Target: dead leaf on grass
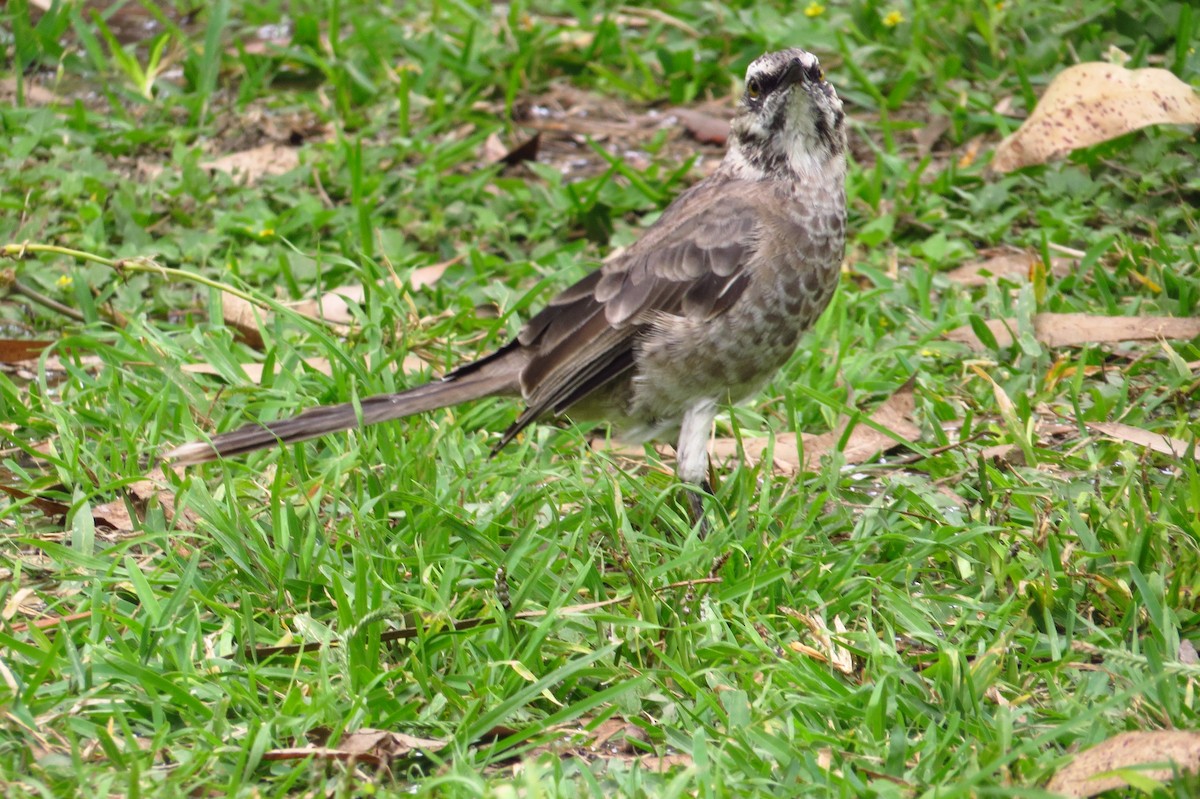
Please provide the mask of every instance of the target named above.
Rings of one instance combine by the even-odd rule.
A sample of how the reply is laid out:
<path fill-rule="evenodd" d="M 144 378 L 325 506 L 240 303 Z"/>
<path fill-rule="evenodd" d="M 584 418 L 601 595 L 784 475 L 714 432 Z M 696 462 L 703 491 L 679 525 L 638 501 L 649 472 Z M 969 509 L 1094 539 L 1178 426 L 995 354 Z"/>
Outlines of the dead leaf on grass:
<path fill-rule="evenodd" d="M 1200 770 L 1200 733 L 1189 731 L 1139 731 L 1121 733 L 1091 748 L 1077 754 L 1074 760 L 1058 772 L 1047 785 L 1047 790 L 1069 797 L 1090 797 L 1106 791 L 1128 787 L 1130 783 L 1119 774 L 1120 770 L 1128 770 L 1146 778 L 1167 782 L 1173 778 L 1175 769 L 1194 773 Z"/>
<path fill-rule="evenodd" d="M 920 437 L 920 430 L 912 419 L 915 402 L 910 386 L 898 391 L 868 417 L 878 425 L 893 432 L 896 438 L 887 435 L 861 421 L 855 427 L 842 450 L 846 463 L 859 464 L 899 445 L 897 439 L 915 441 Z M 774 439 L 774 468 L 782 474 L 793 474 L 800 470 L 816 471 L 821 457 L 835 450 L 845 431 L 844 423 L 838 430 L 816 435 L 804 434 L 800 439 L 803 446 L 803 461 L 799 457 L 796 434 L 792 433 L 777 435 Z M 709 449 L 711 457 L 718 462 L 735 461 L 739 455 L 738 440 L 733 438 L 718 438 L 712 442 Z M 766 452 L 771 439 L 764 437 L 742 439 L 742 448 L 748 460 L 760 461 Z"/>
<path fill-rule="evenodd" d="M 1075 313 L 1041 313 L 1034 317 L 1034 335 L 1037 341 L 1050 347 L 1065 347 L 1147 340 L 1170 339 L 1190 339 L 1200 335 L 1200 318 L 1154 317 L 1115 317 Z M 997 319 L 985 322 L 1000 347 L 1011 347 L 1017 323 L 1016 319 Z M 946 333 L 947 338 L 967 345 L 977 351 L 986 351 L 987 347 L 975 334 L 970 325 L 965 325 Z"/>
<path fill-rule="evenodd" d="M 1019 129 L 1000 143 L 991 162 L 991 170 L 1006 172 L 1058 158 L 1076 149 L 1091 146 L 1148 126 L 1159 124 L 1200 124 L 1200 98 L 1192 88 L 1166 69 L 1152 68 L 1130 70 L 1108 63 L 1090 62 L 1069 67 L 1054 78 L 1034 110 Z"/>
<path fill-rule="evenodd" d="M 192 374 L 203 374 L 213 376 L 222 377 L 225 373 L 213 364 L 207 363 L 192 363 L 181 366 L 182 371 Z M 402 362 L 402 370 L 405 374 L 423 372 L 429 365 L 425 360 L 412 353 L 407 353 Z M 255 383 L 261 383 L 264 375 L 264 367 L 262 363 L 251 362 L 238 364 L 248 381 Z M 302 359 L 304 364 L 322 374 L 328 376 L 332 374 L 332 366 L 330 360 L 321 356 Z M 282 367 L 277 360 L 273 372 L 278 375 Z"/>
<path fill-rule="evenodd" d="M 55 341 L 18 339 L 0 339 L 0 363 L 14 363 L 37 359 L 44 350 L 53 345 Z"/>
<path fill-rule="evenodd" d="M 505 146 L 498 133 L 493 132 L 486 138 L 482 148 L 480 161 L 485 165 L 495 165 L 502 164 L 507 167 L 515 166 L 526 161 L 537 161 L 542 132 L 538 131 L 511 148 Z"/>
<path fill-rule="evenodd" d="M 263 349 L 264 343 L 260 325 L 264 325 L 270 320 L 271 312 L 245 299 L 223 291 L 221 296 L 222 314 L 225 324 L 234 329 L 243 342 L 256 349 Z"/>
<path fill-rule="evenodd" d="M 700 143 L 724 146 L 728 138 L 730 127 L 729 119 L 720 118 L 695 109 L 675 108 L 670 112 L 693 138 Z"/>
<path fill-rule="evenodd" d="M 315 298 L 285 303 L 287 307 L 299 314 L 326 324 L 342 335 L 350 333 L 355 319 L 351 305 L 361 305 L 365 300 L 365 287 L 360 284 L 352 284 L 332 289 Z M 268 326 L 272 317 L 271 311 L 230 293 L 222 293 L 222 313 L 226 324 L 236 330 L 243 341 L 256 349 L 263 349 L 262 328 Z M 435 284 L 448 268 L 461 262 L 465 256 L 460 255 L 446 261 L 413 270 L 408 279 L 409 286 L 415 290 Z"/>
<path fill-rule="evenodd" d="M 917 147 L 917 157 L 922 158 L 927 156 L 933 151 L 934 147 L 944 134 L 948 132 L 952 126 L 951 116 L 938 114 L 934 116 L 927 124 L 911 132 Z"/>
<path fill-rule="evenodd" d="M 14 486 L 0 484 L 0 491 L 17 500 L 29 499 L 29 504 L 47 516 L 58 519 L 65 519 L 70 510 L 70 505 L 41 497 Z"/>
<path fill-rule="evenodd" d="M 29 107 L 40 107 L 54 104 L 57 98 L 53 92 L 24 77 L 22 89 L 24 106 Z M 11 76 L 0 79 L 0 100 L 6 104 L 15 104 L 17 97 L 17 78 Z"/>
<path fill-rule="evenodd" d="M 466 256 L 461 254 L 446 261 L 415 269 L 411 273 L 408 281 L 411 288 L 418 289 L 433 285 L 440 279 L 448 268 L 461 263 Z"/>
<path fill-rule="evenodd" d="M 690 755 L 676 752 L 661 754 L 647 752 L 648 739 L 644 728 L 618 715 L 615 715 L 598 723 L 587 717 L 554 727 L 551 731 L 559 736 L 524 752 L 523 759 L 529 759 L 547 753 L 562 757 L 572 756 L 594 761 L 599 759 L 637 764 L 648 771 L 663 772 L 676 767 L 687 767 L 694 763 Z M 519 731 L 510 729 L 496 729 L 497 735 L 484 737 L 507 737 Z"/>
<path fill-rule="evenodd" d="M 362 762 L 373 765 L 385 765 L 394 760 L 428 752 L 436 752 L 447 745 L 443 740 L 422 738 L 401 733 L 365 728 L 357 731 L 343 734 L 335 746 L 325 746 L 331 732 L 327 729 L 317 729 L 312 733 L 313 745 L 269 750 L 263 756 L 264 760 L 273 761 L 296 760 L 312 757 L 318 759 Z"/>
<path fill-rule="evenodd" d="M 119 533 L 134 532 L 135 526 L 129 510 L 132 505 L 140 520 L 144 520 L 146 511 L 155 505 L 160 509 L 168 523 L 173 523 L 178 530 L 190 530 L 194 528 L 196 516 L 188 507 L 177 513 L 175 502 L 175 495 L 161 468 L 154 468 L 142 479 L 127 486 L 127 497 L 119 497 L 110 502 L 97 506 L 93 510 L 93 516 L 97 524 Z"/>
<path fill-rule="evenodd" d="M 973 287 L 985 285 L 990 281 L 998 278 L 1030 280 L 1035 264 L 1041 261 L 1041 256 L 1035 252 L 1020 250 L 1001 250 L 983 254 L 989 255 L 985 259 L 962 265 L 944 274 L 948 279 L 963 286 Z M 1051 258 L 1050 273 L 1058 279 L 1069 274 L 1075 268 L 1076 260 L 1068 258 Z"/>
<path fill-rule="evenodd" d="M 1200 459 L 1200 445 L 1194 446 L 1184 440 L 1163 434 L 1153 432 L 1118 422 L 1086 422 L 1088 428 L 1111 438 L 1151 449 L 1156 452 L 1182 458 Z"/>
<path fill-rule="evenodd" d="M 362 304 L 365 300 L 365 287 L 360 284 L 352 284 L 332 289 L 314 298 L 286 303 L 287 307 L 300 314 L 325 323 L 333 327 L 348 330 L 355 320 L 351 306 Z"/>
<path fill-rule="evenodd" d="M 265 176 L 285 174 L 300 165 L 298 148 L 271 142 L 242 151 L 228 154 L 200 164 L 203 168 L 227 173 L 239 178 L 247 185 L 252 185 Z"/>
<path fill-rule="evenodd" d="M 205 374 L 213 376 L 222 376 L 224 372 L 212 364 L 206 363 L 192 363 L 181 366 L 182 371 L 193 374 Z M 264 373 L 264 366 L 260 363 L 242 363 L 238 365 L 250 382 L 261 383 Z M 304 358 L 303 364 L 327 376 L 332 374 L 331 362 L 326 358 L 320 357 Z M 282 366 L 276 360 L 274 373 L 278 374 Z"/>

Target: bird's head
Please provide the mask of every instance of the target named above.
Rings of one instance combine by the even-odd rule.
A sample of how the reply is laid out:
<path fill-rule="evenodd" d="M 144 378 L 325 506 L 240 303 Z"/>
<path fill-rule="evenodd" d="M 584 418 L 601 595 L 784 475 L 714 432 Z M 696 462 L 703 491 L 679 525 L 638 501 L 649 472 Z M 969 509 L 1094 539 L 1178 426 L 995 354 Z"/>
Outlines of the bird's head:
<path fill-rule="evenodd" d="M 801 178 L 833 168 L 843 170 L 846 146 L 845 117 L 841 101 L 833 88 L 826 80 L 816 56 L 797 47 L 765 54 L 754 60 L 747 69 L 744 90 L 736 116 L 732 122 L 726 162 L 740 178 Z"/>

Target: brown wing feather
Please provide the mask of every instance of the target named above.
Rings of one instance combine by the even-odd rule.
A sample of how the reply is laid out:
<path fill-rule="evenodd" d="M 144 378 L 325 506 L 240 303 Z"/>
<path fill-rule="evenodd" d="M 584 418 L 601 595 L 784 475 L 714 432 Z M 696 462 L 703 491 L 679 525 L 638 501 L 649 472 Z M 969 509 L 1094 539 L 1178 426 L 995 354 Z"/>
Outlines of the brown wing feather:
<path fill-rule="evenodd" d="M 564 291 L 526 324 L 516 340 L 530 355 L 520 377 L 527 408 L 504 436 L 504 442 L 548 411 L 562 413 L 575 402 L 633 368 L 636 339 L 661 313 L 710 318 L 727 310 L 741 295 L 750 279 L 745 267 L 757 244 L 757 222 L 751 184 L 731 182 L 718 193 L 689 191 L 682 195 L 626 253 Z"/>

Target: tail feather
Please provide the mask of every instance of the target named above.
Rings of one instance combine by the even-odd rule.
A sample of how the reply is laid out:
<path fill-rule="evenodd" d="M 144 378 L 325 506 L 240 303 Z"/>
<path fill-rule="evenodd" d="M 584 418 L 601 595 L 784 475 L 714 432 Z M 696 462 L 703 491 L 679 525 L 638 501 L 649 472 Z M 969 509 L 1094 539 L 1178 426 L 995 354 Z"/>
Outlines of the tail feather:
<path fill-rule="evenodd" d="M 508 369 L 489 369 L 458 377 L 453 376 L 397 393 L 374 396 L 361 400 L 357 407 L 352 403 L 316 407 L 290 418 L 246 425 L 239 429 L 212 437 L 209 441 L 195 441 L 176 447 L 163 456 L 180 465 L 196 464 L 280 445 L 284 445 L 362 426 L 370 425 L 494 395 L 519 393 L 515 374 Z"/>

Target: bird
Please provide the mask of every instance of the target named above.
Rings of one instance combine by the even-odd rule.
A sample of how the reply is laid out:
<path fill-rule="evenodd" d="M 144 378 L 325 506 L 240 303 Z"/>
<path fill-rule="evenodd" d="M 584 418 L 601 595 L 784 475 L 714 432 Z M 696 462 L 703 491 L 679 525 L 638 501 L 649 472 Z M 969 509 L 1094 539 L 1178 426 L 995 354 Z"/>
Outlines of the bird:
<path fill-rule="evenodd" d="M 751 399 L 793 354 L 802 335 L 828 306 L 838 283 L 845 249 L 847 145 L 843 104 L 813 54 L 797 47 L 765 53 L 749 63 L 722 160 L 710 175 L 679 194 L 632 245 L 553 297 L 505 345 L 430 382 L 395 393 L 368 397 L 357 402 L 315 407 L 290 418 L 260 422 L 174 448 L 164 455 L 178 466 L 203 463 L 494 396 L 520 397 L 525 407 L 492 448 L 494 454 L 536 420 L 552 418 L 607 421 L 616 439 L 631 443 L 659 440 L 674 441 L 677 477 L 689 486 L 689 507 L 704 532 L 702 494 L 710 494 L 708 444 L 719 408 Z"/>

